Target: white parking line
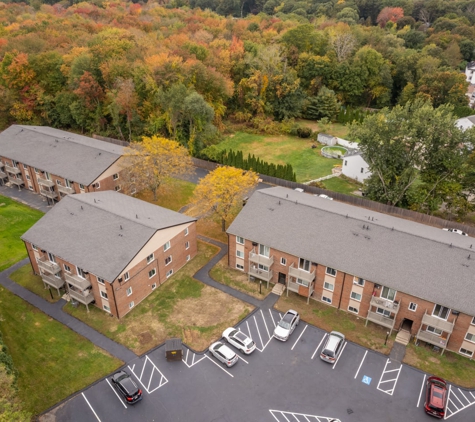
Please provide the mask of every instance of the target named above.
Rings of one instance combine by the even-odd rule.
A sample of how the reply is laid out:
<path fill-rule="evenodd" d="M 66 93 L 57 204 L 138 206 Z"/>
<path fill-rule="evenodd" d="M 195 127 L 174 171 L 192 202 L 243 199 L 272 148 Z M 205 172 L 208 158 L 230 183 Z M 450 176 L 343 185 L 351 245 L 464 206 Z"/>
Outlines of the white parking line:
<path fill-rule="evenodd" d="M 276 325 L 275 321 L 273 317 L 273 315 L 270 308 L 269 307 L 269 312 L 273 322 L 275 328 Z"/>
<path fill-rule="evenodd" d="M 368 351 L 367 349 L 364 355 L 362 360 L 361 361 L 357 371 L 354 378 L 355 380 L 357 376 L 365 359 L 368 352 Z"/>
<path fill-rule="evenodd" d="M 345 348 L 347 344 L 347 343 L 346 341 L 337 359 L 332 368 L 333 369 L 335 368 L 339 360 L 342 355 Z"/>
<path fill-rule="evenodd" d="M 83 392 L 82 395 L 92 411 L 96 417 L 99 422 L 101 422 L 100 418 L 98 416 L 91 405 L 90 404 L 89 402 Z"/>
<path fill-rule="evenodd" d="M 297 416 L 301 416 L 303 417 L 309 422 L 311 422 L 309 418 L 314 419 L 315 419 L 319 422 L 342 422 L 338 419 L 334 418 L 307 414 L 292 412 L 283 411 L 271 409 L 269 409 L 269 411 L 276 421 L 280 422 L 280 421 L 275 414 L 278 414 L 284 417 L 286 421 L 290 422 L 289 417 L 288 419 L 286 415 L 291 416 L 297 421 L 301 421 L 300 420 Z"/>
<path fill-rule="evenodd" d="M 251 335 L 250 326 L 249 328 L 248 320 L 246 320 L 247 330 L 248 328 L 248 334 L 250 338 L 252 338 Z"/>
<path fill-rule="evenodd" d="M 209 356 L 205 355 L 205 357 L 219 368 L 225 372 L 232 377 L 234 377 L 233 375 L 223 368 L 217 363 L 212 359 Z"/>
<path fill-rule="evenodd" d="M 416 408 L 417 407 L 419 407 L 420 402 L 422 395 L 423 390 L 425 383 L 426 378 L 426 374 L 424 374 L 423 382 L 422 383 L 420 392 L 417 404 Z"/>
<path fill-rule="evenodd" d="M 262 340 L 262 337 L 261 337 L 257 322 L 255 316 L 255 315 L 253 316 L 255 323 L 256 327 L 261 343 L 261 345 L 265 345 L 264 344 Z"/>
<path fill-rule="evenodd" d="M 469 404 L 470 402 L 465 395 L 460 389 L 459 387 L 458 390 L 462 395 L 465 399 L 465 401 L 466 399 Z"/>
<path fill-rule="evenodd" d="M 327 337 L 328 333 L 325 333 L 324 337 L 322 339 L 315 350 L 315 351 L 312 356 L 311 359 L 313 359 L 315 355 L 317 352 L 317 351 L 320 347 L 322 343 L 325 339 Z"/>
<path fill-rule="evenodd" d="M 304 329 L 301 333 L 299 337 L 298 337 L 296 341 L 292 347 L 291 350 L 293 350 L 295 346 L 298 342 L 308 326 L 307 324 Z"/>
<path fill-rule="evenodd" d="M 394 369 L 386 371 L 386 369 L 387 365 L 391 362 L 389 358 L 388 358 L 382 374 L 381 375 L 377 388 L 379 390 L 383 392 L 392 396 L 394 392 L 402 367 L 402 363 L 398 369 Z M 394 372 L 398 371 L 396 378 L 383 381 L 383 378 L 386 373 Z M 384 390 L 378 387 L 382 384 L 387 382 L 394 382 L 394 383 L 393 387 L 387 390 Z"/>
<path fill-rule="evenodd" d="M 265 320 L 264 317 L 262 309 L 260 310 L 263 321 L 268 335 L 268 337 L 272 336 L 269 334 L 269 331 Z"/>
<path fill-rule="evenodd" d="M 240 359 L 246 363 L 247 364 L 249 364 L 245 359 L 238 355 L 237 355 L 239 359 Z"/>
<path fill-rule="evenodd" d="M 110 387 L 113 391 L 119 400 L 123 405 L 126 409 L 127 407 L 123 401 L 118 394 L 116 390 L 110 383 L 108 379 L 106 377 L 106 380 Z"/>
<path fill-rule="evenodd" d="M 182 358 L 182 361 L 186 364 L 188 368 L 190 368 L 197 364 L 205 358 L 203 357 L 195 362 L 195 360 L 196 354 L 192 352 L 193 358 L 192 356 L 192 361 L 191 365 L 187 363 L 188 361 L 188 357 L 189 349 L 187 349 L 187 353 L 184 361 Z"/>
<path fill-rule="evenodd" d="M 138 380 L 140 383 L 144 388 L 148 394 L 150 394 L 155 391 L 159 388 L 167 383 L 168 381 L 167 379 L 150 359 L 147 355 L 145 359 L 141 373 L 140 377 L 136 376 L 138 375 L 134 373 L 135 364 L 131 369 L 129 365 L 129 368 L 134 375 Z M 148 361 L 153 366 L 149 379 L 148 387 L 144 387 L 146 386 L 142 383 L 143 372 Z M 154 389 L 149 391 L 150 386 L 153 375 L 155 371 L 156 370 L 160 375 L 160 379 L 159 386 Z M 165 382 L 162 382 L 164 378 Z"/>

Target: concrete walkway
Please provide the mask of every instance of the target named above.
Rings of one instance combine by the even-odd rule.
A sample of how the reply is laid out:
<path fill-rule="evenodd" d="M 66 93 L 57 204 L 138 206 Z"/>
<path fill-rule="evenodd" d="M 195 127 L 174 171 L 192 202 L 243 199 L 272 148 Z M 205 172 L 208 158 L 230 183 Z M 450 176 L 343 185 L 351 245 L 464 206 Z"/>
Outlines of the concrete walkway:
<path fill-rule="evenodd" d="M 13 199 L 28 206 L 39 210 L 45 213 L 50 210 L 52 206 L 48 204 L 45 197 L 41 195 L 32 192 L 27 189 L 22 188 L 19 190 L 15 187 L 9 187 L 2 185 L 0 187 L 0 195 Z"/>

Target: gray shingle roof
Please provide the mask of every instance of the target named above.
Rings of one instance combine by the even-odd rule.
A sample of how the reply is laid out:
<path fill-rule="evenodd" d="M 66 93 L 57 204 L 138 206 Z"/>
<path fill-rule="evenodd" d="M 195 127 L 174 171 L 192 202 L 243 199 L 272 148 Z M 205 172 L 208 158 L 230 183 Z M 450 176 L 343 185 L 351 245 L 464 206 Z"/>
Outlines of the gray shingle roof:
<path fill-rule="evenodd" d="M 471 315 L 475 315 L 475 238 L 462 236 L 429 226 L 335 201 L 331 201 L 280 187 L 256 191 L 229 228 L 228 232 L 291 254 L 389 287 Z"/>
<path fill-rule="evenodd" d="M 123 147 L 84 136 L 48 127 L 38 126 L 14 125 L 0 133 L 0 155 L 82 184 L 89 185 L 118 159 L 123 153 Z"/>
<path fill-rule="evenodd" d="M 191 222 L 195 219 L 114 191 L 105 191 L 73 195 L 69 195 L 64 198 L 23 235 L 22 239 L 32 243 L 67 261 L 112 282 L 158 230 Z"/>

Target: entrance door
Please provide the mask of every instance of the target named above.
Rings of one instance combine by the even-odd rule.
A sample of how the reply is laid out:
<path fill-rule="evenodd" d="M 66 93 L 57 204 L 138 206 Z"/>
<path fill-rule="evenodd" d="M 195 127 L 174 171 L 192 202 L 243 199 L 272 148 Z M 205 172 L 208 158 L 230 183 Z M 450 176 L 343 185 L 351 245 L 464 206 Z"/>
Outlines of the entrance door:
<path fill-rule="evenodd" d="M 406 330 L 404 331 L 412 332 L 412 327 L 413 321 L 409 319 L 405 318 L 404 319 L 401 325 L 401 330 Z"/>
<path fill-rule="evenodd" d="M 286 282 L 286 275 L 283 273 L 279 272 L 278 279 L 278 283 L 284 284 L 285 286 Z"/>

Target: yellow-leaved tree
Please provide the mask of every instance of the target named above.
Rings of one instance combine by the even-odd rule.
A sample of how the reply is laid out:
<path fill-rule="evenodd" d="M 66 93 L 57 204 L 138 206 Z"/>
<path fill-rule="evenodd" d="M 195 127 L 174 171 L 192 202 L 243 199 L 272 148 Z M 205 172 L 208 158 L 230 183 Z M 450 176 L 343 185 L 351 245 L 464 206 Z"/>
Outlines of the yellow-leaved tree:
<path fill-rule="evenodd" d="M 141 142 L 132 144 L 125 149 L 123 164 L 124 170 L 121 176 L 121 189 L 127 194 L 138 192 L 144 189 L 148 189 L 153 193 L 153 197 L 156 202 L 157 198 L 157 192 L 162 183 L 167 179 L 173 177 L 190 174 L 194 172 L 193 163 L 187 149 L 175 141 L 160 137 L 153 136 L 151 137 L 143 137 Z"/>
<path fill-rule="evenodd" d="M 256 186 L 258 182 L 258 174 L 252 171 L 246 171 L 232 167 L 223 166 L 218 168 L 211 172 L 205 177 L 201 179 L 194 192 L 192 212 L 197 215 L 205 215 L 213 213 L 220 217 L 222 222 L 222 231 L 226 231 L 226 224 L 231 218 L 237 214 L 242 206 L 242 201 Z"/>

